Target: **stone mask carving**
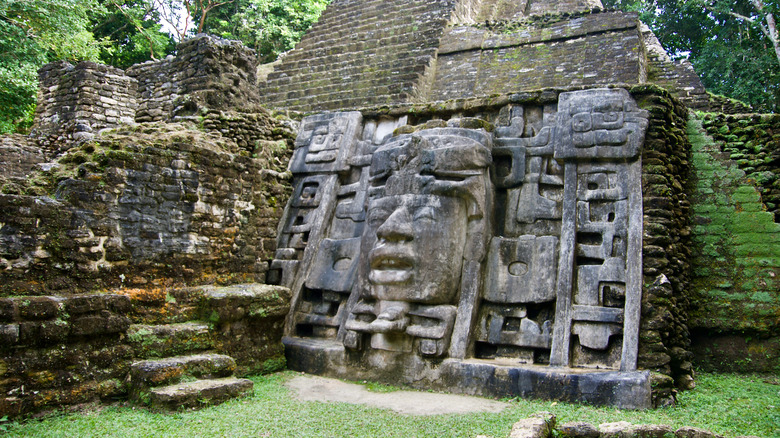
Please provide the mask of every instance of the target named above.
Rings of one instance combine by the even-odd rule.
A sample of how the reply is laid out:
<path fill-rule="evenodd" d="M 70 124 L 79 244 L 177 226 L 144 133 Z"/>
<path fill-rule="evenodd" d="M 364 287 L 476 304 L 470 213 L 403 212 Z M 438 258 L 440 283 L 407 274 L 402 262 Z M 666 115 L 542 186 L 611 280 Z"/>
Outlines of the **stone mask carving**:
<path fill-rule="evenodd" d="M 371 166 L 371 195 L 368 208 L 368 224 L 361 243 L 363 249 L 358 278 L 361 297 L 345 327 L 353 333 L 345 339 L 347 345 L 354 348 L 360 347 L 356 340 L 364 334 L 371 336 L 371 348 L 406 351 L 412 348 L 413 338 L 421 337 L 420 353 L 438 355 L 444 353 L 453 326 L 464 258 L 478 256 L 484 234 L 471 232 L 485 227 L 478 224 L 484 217 L 487 177 L 487 169 L 490 163 L 490 139 L 484 132 L 454 128 L 427 129 L 411 136 L 402 136 L 376 151 Z"/>
<path fill-rule="evenodd" d="M 505 367 L 542 366 L 555 372 L 513 369 L 508 376 L 531 373 L 547 379 L 565 367 L 636 370 L 642 286 L 641 236 L 642 230 L 641 149 L 649 118 L 624 89 L 594 89 L 560 93 L 557 104 L 508 105 L 483 117 L 498 124 L 495 130 L 486 120 L 454 118 L 449 121 L 432 120 L 394 136 L 375 135 L 381 119 L 364 120 L 361 113 L 325 113 L 304 118 L 291 168 L 296 189 L 285 216 L 274 268 L 282 269 L 281 279 L 295 291 L 285 342 L 292 368 L 346 377 L 379 378 L 389 381 L 451 388 L 469 384 L 475 392 L 504 378 Z M 523 392 L 511 380 L 486 390 L 490 394 Z M 565 393 L 573 374 L 557 374 Z M 636 382 L 646 382 L 647 376 L 636 374 Z M 608 383 L 621 386 L 623 376 Z"/>

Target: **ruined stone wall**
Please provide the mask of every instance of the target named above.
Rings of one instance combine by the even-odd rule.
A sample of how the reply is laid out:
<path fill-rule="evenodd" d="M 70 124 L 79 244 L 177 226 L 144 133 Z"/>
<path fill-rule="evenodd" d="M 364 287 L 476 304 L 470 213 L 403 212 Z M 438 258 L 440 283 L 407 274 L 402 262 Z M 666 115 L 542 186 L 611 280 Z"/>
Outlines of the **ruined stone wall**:
<path fill-rule="evenodd" d="M 255 84 L 257 61 L 255 52 L 236 41 L 226 40 L 211 36 L 200 35 L 183 42 L 177 46 L 177 54 L 158 61 L 151 61 L 130 67 L 127 71 L 128 76 L 135 78 L 138 83 L 138 110 L 134 120 L 138 122 L 163 121 L 171 120 L 174 115 L 192 115 L 199 108 L 234 109 L 248 109 L 255 108 L 259 98 Z"/>
<path fill-rule="evenodd" d="M 67 293 L 122 285 L 149 286 L 174 282 L 196 284 L 213 282 L 264 281 L 268 263 L 275 247 L 276 226 L 290 190 L 285 171 L 292 132 L 265 114 L 225 116 L 215 113 L 208 120 L 219 125 L 222 119 L 240 126 L 253 125 L 254 134 L 240 138 L 243 148 L 227 137 L 232 131 L 205 133 L 190 126 L 171 124 L 107 133 L 70 150 L 46 171 L 40 170 L 9 193 L 0 195 L 0 221 L 2 225 L 0 259 L 2 284 L 0 295 Z"/>
<path fill-rule="evenodd" d="M 174 84 L 173 56 L 169 56 L 159 61 L 150 61 L 132 66 L 128 69 L 128 73 L 136 79 L 139 85 L 138 95 L 140 100 L 135 117 L 136 122 L 146 122 L 168 120 L 173 112 L 174 100 L 179 95 Z"/>
<path fill-rule="evenodd" d="M 35 141 L 26 136 L 18 134 L 13 134 L 0 137 L 0 163 L 3 163 L 3 173 L 0 177 L 4 179 L 24 178 L 37 169 L 39 164 L 45 162 L 47 157 Z M 4 180 L 0 179 L 0 188 Z"/>
<path fill-rule="evenodd" d="M 416 103 L 483 96 L 551 87 L 559 87 L 641 83 L 646 77 L 645 57 L 636 13 L 601 12 L 599 2 L 550 2 L 454 1 L 420 2 L 407 0 L 390 2 L 343 0 L 332 3 L 323 13 L 320 20 L 291 53 L 287 55 L 260 86 L 265 104 L 272 107 L 306 111 L 362 108 L 385 104 Z"/>
<path fill-rule="evenodd" d="M 780 360 L 780 225 L 777 220 L 778 158 L 778 117 L 774 115 L 732 116 L 716 115 L 703 120 L 706 136 L 699 121 L 692 121 L 689 131 L 694 146 L 693 165 L 696 172 L 692 198 L 693 222 L 692 292 L 693 296 L 690 324 L 697 364 L 708 370 L 777 373 Z"/>
<path fill-rule="evenodd" d="M 640 341 L 640 362 L 644 368 L 672 377 L 675 381 L 660 379 L 655 383 L 656 397 L 661 400 L 676 386 L 683 389 L 691 389 L 694 385 L 689 331 L 687 326 L 690 301 L 690 201 L 686 187 L 691 174 L 690 159 L 691 147 L 684 132 L 688 109 L 681 103 L 654 86 L 639 92 L 644 87 L 637 87 L 635 93 L 640 107 L 650 112 L 651 122 L 644 143 L 642 176 L 644 221 L 643 252 L 644 287 Z"/>
<path fill-rule="evenodd" d="M 76 140 L 92 135 L 92 131 L 133 122 L 137 105 L 136 96 L 136 81 L 128 76 L 120 69 L 92 62 L 80 62 L 76 66 L 64 61 L 46 64 L 39 72 L 40 86 L 34 126 L 34 133 L 45 146 L 53 144 L 64 145 L 69 140 Z"/>
<path fill-rule="evenodd" d="M 264 102 L 267 106 L 307 111 L 362 107 L 401 102 L 407 100 L 435 55 L 441 33 L 456 2 L 452 0 L 425 1 L 421 0 L 403 0 L 389 2 L 385 0 L 335 0 L 322 14 L 319 20 L 296 47 L 268 77 L 267 82 L 259 87 Z"/>
<path fill-rule="evenodd" d="M 11 417 L 74 404 L 127 397 L 128 374 L 132 363 L 144 359 L 213 352 L 230 355 L 235 359 L 239 375 L 275 371 L 284 366 L 284 357 L 280 340 L 284 317 L 289 307 L 289 291 L 283 288 L 268 286 L 246 286 L 238 288 L 124 289 L 110 294 L 0 298 L 0 414 Z"/>
<path fill-rule="evenodd" d="M 177 54 L 158 61 L 151 61 L 130 67 L 127 71 L 91 62 L 82 62 L 74 66 L 64 61 L 47 64 L 39 72 L 40 85 L 37 112 L 33 132 L 40 144 L 57 152 L 76 142 L 89 140 L 101 129 L 137 122 L 170 121 L 175 116 L 189 116 L 208 109 L 257 111 L 259 98 L 256 86 L 256 53 L 237 42 L 204 35 L 199 35 L 178 45 Z"/>
<path fill-rule="evenodd" d="M 591 86 L 598 84 L 635 84 L 644 81 L 644 58 L 641 39 L 638 30 L 637 15 L 618 12 L 572 14 L 574 16 L 533 17 L 526 21 L 511 23 L 498 23 L 488 26 L 455 26 L 445 30 L 439 50 L 431 87 L 424 100 L 433 101 L 489 95 L 550 87 Z"/>

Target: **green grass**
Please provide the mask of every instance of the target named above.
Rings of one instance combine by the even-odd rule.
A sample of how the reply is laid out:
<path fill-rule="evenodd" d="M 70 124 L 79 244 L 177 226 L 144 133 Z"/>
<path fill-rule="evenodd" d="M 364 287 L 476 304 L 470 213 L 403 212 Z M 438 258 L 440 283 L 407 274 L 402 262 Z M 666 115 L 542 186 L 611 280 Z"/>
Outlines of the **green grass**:
<path fill-rule="evenodd" d="M 502 438 L 508 436 L 513 423 L 535 412 L 546 410 L 555 413 L 559 424 L 570 421 L 585 421 L 595 425 L 606 422 L 625 421 L 637 424 L 668 424 L 676 428 L 686 425 L 703 428 L 726 436 L 755 435 L 762 437 L 780 437 L 780 379 L 703 373 L 699 375 L 697 389 L 678 395 L 679 407 L 643 412 L 591 407 L 573 404 L 511 400 L 509 409 L 497 414 L 441 415 L 415 417 L 357 405 L 296 401 L 283 383 L 297 374 L 287 371 L 267 376 L 253 377 L 256 389 L 253 396 L 202 410 L 169 414 L 152 413 L 141 408 L 113 407 L 78 413 L 62 413 L 20 423 L 5 423 L 6 436 L 47 437 L 361 437 L 473 437 L 479 434 Z"/>

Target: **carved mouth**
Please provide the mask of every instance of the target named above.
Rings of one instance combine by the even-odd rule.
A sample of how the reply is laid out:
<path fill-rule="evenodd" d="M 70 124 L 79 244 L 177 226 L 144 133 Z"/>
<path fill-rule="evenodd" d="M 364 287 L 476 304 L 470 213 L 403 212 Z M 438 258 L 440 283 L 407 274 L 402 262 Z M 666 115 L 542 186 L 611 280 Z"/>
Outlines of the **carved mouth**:
<path fill-rule="evenodd" d="M 375 284 L 396 284 L 408 281 L 412 276 L 415 263 L 413 257 L 403 252 L 393 251 L 389 251 L 385 249 L 374 249 L 369 255 L 369 267 L 370 265 L 369 280 Z"/>

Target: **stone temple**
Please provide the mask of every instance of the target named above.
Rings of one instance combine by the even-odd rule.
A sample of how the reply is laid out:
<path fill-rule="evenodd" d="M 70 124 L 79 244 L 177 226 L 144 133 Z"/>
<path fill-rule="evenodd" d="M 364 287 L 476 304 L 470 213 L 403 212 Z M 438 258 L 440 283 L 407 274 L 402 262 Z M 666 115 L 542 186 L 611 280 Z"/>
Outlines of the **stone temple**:
<path fill-rule="evenodd" d="M 780 119 L 771 115 L 733 115 L 751 111 L 746 105 L 707 93 L 688 61 L 672 61 L 637 14 L 604 9 L 598 0 L 334 0 L 294 50 L 272 65 L 258 67 L 256 53 L 236 42 L 201 35 L 180 44 L 175 55 L 122 70 L 93 63 L 52 63 L 39 70 L 41 88 L 33 133 L 0 137 L 0 415 L 12 416 L 103 398 L 129 397 L 157 407 L 201 406 L 250 391 L 253 382 L 239 377 L 285 368 L 326 376 L 493 397 L 529 397 L 640 409 L 673 404 L 675 391 L 694 387 L 693 363 L 728 363 L 736 353 L 752 359 L 751 371 L 772 370 L 780 353 L 777 318 L 780 262 L 777 243 L 780 192 L 773 192 L 773 155 L 758 150 L 747 135 L 778 136 Z M 719 113 L 715 136 L 742 150 L 690 144 L 698 128 L 690 110 Z"/>

